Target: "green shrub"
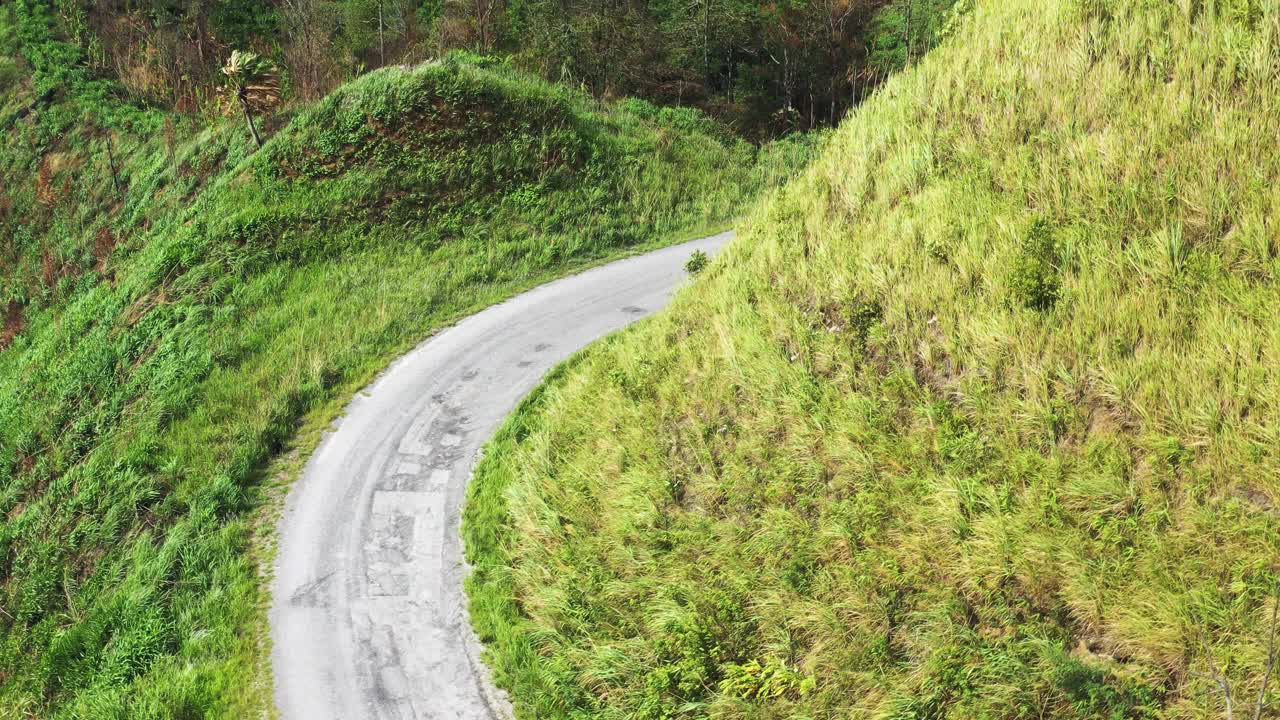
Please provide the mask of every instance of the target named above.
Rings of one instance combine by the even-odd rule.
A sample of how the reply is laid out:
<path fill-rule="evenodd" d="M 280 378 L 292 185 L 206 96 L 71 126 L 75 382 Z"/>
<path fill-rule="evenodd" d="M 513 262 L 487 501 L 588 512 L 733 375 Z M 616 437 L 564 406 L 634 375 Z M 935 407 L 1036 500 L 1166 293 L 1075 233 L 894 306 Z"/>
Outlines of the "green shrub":
<path fill-rule="evenodd" d="M 3 93 L 18 83 L 21 79 L 21 74 L 19 69 L 15 60 L 11 58 L 0 56 L 0 93 Z"/>
<path fill-rule="evenodd" d="M 1059 300 L 1061 289 L 1058 254 L 1051 229 L 1045 220 L 1037 220 L 1025 236 L 1022 251 L 1015 259 L 1009 282 L 1014 297 L 1024 306 L 1031 309 L 1042 311 L 1052 308 Z"/>
<path fill-rule="evenodd" d="M 777 659 L 771 658 L 762 662 L 754 659 L 745 664 L 728 666 L 724 672 L 724 677 L 719 686 L 721 692 L 729 696 L 746 700 L 771 701 L 781 698 L 797 699 L 809 694 L 816 688 L 816 680 L 811 676 L 804 676 Z"/>

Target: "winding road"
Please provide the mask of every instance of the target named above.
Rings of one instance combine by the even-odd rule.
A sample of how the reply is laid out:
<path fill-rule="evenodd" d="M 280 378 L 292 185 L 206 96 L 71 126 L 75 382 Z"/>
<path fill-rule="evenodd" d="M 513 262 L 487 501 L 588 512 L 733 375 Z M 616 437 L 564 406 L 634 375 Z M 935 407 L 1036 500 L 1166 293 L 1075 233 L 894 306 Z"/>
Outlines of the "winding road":
<path fill-rule="evenodd" d="M 301 479 L 291 488 L 281 520 L 270 613 L 275 698 L 283 720 L 486 720 L 511 716 L 509 703 L 492 685 L 479 658 L 479 645 L 469 624 L 462 584 L 467 572 L 459 529 L 466 488 L 480 450 L 515 406 L 550 369 L 587 344 L 663 307 L 685 276 L 683 266 L 693 250 L 717 251 L 731 236 L 727 233 L 608 264 L 540 287 L 478 313 L 441 332 L 393 364 L 373 384 L 356 397 L 310 459 Z"/>

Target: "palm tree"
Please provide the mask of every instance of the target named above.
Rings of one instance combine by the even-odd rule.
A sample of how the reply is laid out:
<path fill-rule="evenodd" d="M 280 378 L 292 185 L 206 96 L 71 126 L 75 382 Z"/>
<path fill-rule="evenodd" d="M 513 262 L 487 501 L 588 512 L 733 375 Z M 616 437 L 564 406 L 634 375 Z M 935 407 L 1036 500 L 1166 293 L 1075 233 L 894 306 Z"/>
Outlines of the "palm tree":
<path fill-rule="evenodd" d="M 280 101 L 280 86 L 278 69 L 271 61 L 255 53 L 236 50 L 232 54 L 222 70 L 228 79 L 230 89 L 239 103 L 253 138 L 258 148 L 263 146 L 254 121 L 254 114 L 264 113 Z"/>

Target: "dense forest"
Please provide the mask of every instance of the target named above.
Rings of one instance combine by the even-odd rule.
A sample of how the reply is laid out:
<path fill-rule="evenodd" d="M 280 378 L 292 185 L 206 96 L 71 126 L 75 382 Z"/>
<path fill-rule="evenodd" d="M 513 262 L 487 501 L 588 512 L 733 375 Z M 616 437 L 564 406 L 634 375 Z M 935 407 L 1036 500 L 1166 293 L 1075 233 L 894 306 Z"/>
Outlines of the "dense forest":
<path fill-rule="evenodd" d="M 913 62 L 943 35 L 953 0 L 532 0 L 56 0 L 56 9 L 71 38 L 83 47 L 94 70 L 116 76 L 133 94 L 191 113 L 220 111 L 221 65 L 232 49 L 250 49 L 270 58 L 284 69 L 286 90 L 295 97 L 311 101 L 367 70 L 393 64 L 409 64 L 459 49 L 501 57 L 553 80 L 581 86 L 597 97 L 639 96 L 665 105 L 694 106 L 727 121 L 748 136 L 763 137 L 835 123 L 887 75 Z"/>

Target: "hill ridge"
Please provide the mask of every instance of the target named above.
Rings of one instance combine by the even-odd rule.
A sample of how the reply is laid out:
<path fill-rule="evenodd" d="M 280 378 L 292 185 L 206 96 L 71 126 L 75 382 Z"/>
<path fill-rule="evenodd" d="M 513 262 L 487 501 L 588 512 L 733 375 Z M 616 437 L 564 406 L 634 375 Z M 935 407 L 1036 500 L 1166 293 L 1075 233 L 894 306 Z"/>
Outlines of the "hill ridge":
<path fill-rule="evenodd" d="M 1274 58 L 1280 53 L 1277 8 L 1252 1 L 1161 4 L 1130 0 L 978 1 L 947 42 L 850 115 L 814 166 L 751 216 L 736 241 L 667 313 L 588 354 L 527 408 L 488 452 L 468 509 L 468 549 L 479 571 L 470 593 L 495 672 L 524 716 L 679 718 L 868 717 L 1221 718 L 1226 702 L 1216 672 L 1250 714 L 1271 665 L 1267 636 L 1280 582 L 1274 420 L 1280 411 L 1276 324 L 1275 159 L 1266 149 L 1278 128 Z"/>

